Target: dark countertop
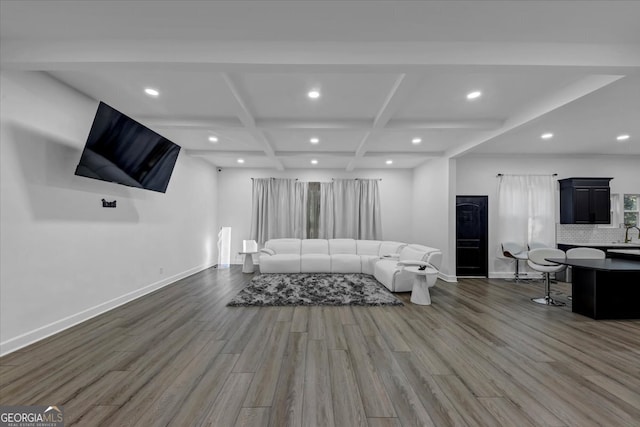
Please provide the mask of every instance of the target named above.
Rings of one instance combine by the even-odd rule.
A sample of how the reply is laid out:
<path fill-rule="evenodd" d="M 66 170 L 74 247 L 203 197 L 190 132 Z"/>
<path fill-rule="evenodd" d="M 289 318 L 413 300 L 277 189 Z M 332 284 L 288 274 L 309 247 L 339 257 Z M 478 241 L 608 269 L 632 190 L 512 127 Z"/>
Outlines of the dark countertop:
<path fill-rule="evenodd" d="M 546 258 L 547 261 L 574 267 L 578 267 L 596 270 L 609 271 L 636 271 L 640 272 L 640 261 L 616 258 L 598 259 L 573 259 L 551 258 Z"/>
<path fill-rule="evenodd" d="M 617 258 L 633 260 L 640 260 L 640 249 L 607 249 L 607 257 L 612 258 Z"/>
<path fill-rule="evenodd" d="M 636 255 L 640 256 L 640 249 L 609 249 L 607 252 L 613 253 L 624 254 L 632 255 Z"/>
<path fill-rule="evenodd" d="M 589 247 L 625 249 L 640 249 L 640 244 L 636 243 L 613 242 L 589 243 L 565 242 L 558 242 L 557 245 L 577 247 Z"/>

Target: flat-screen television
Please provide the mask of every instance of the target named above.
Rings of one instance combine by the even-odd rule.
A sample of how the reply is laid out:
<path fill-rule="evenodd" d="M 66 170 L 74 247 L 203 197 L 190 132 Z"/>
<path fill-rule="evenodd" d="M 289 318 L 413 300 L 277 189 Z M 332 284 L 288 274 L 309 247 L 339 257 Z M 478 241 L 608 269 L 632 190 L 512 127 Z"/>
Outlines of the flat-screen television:
<path fill-rule="evenodd" d="M 166 190 L 180 150 L 179 146 L 134 120 L 104 103 L 100 102 L 85 146 L 75 174 L 80 176 L 102 180 L 164 193 Z"/>

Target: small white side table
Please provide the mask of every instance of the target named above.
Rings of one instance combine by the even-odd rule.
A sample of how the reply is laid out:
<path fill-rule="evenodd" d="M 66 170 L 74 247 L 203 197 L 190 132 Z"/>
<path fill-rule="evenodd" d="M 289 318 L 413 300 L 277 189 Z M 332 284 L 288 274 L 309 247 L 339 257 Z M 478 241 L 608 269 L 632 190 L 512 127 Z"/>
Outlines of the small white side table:
<path fill-rule="evenodd" d="M 253 262 L 253 254 L 259 253 L 257 252 L 239 252 L 239 254 L 244 255 L 244 259 L 242 272 L 245 273 L 253 273 L 255 270 Z"/>
<path fill-rule="evenodd" d="M 437 278 L 437 270 L 427 266 L 425 270 L 420 270 L 414 266 L 404 267 L 404 271 L 414 274 L 414 279 L 411 297 L 411 302 L 420 305 L 430 305 L 431 303 L 429 288 L 435 285 Z"/>

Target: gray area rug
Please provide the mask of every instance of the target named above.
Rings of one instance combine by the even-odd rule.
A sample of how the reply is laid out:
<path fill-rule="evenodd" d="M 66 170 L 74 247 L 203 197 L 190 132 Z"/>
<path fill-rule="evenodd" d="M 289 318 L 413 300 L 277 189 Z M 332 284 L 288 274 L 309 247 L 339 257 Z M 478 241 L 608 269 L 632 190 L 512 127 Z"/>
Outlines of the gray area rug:
<path fill-rule="evenodd" d="M 343 305 L 372 306 L 405 305 L 371 276 L 363 274 L 261 274 L 254 277 L 248 285 L 234 298 L 226 305 L 231 306 L 306 306 L 320 305 L 339 306 Z"/>

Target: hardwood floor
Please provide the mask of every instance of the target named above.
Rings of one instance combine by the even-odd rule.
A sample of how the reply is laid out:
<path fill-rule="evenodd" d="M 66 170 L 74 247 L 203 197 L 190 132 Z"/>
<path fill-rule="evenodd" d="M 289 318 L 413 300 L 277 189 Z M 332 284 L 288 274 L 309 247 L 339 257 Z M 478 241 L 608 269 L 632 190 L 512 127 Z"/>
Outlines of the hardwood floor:
<path fill-rule="evenodd" d="M 408 294 L 400 294 L 404 307 L 302 307 L 232 308 L 225 305 L 252 277 L 236 265 L 230 269 L 210 269 L 0 359 L 0 403 L 4 405 L 64 405 L 66 426 L 196 426 L 455 426 L 639 426 L 640 414 L 640 321 L 597 321 L 572 313 L 570 309 L 535 305 L 528 298 L 542 294 L 542 284 L 517 284 L 501 280 L 467 279 L 455 284 L 440 282 L 432 290 L 432 306 L 411 305 Z"/>

